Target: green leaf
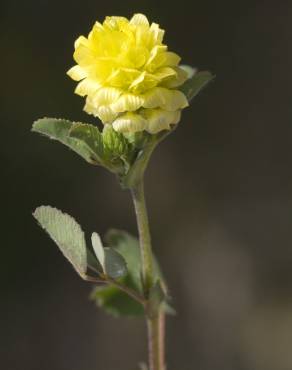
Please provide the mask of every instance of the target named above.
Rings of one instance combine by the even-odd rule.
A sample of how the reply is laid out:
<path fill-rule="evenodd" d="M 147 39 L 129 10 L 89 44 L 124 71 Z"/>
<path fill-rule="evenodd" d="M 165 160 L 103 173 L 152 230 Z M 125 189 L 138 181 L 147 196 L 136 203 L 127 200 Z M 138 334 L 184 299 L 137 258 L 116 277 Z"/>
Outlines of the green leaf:
<path fill-rule="evenodd" d="M 98 234 L 94 232 L 91 237 L 92 245 L 96 256 L 100 264 L 103 268 L 104 270 L 105 254 L 104 249 L 99 235 Z"/>
<path fill-rule="evenodd" d="M 216 77 L 209 72 L 207 71 L 204 71 L 200 72 L 194 73 L 194 75 L 185 82 L 180 88 L 180 89 L 186 96 L 189 102 L 204 88 L 207 84 L 215 78 Z"/>
<path fill-rule="evenodd" d="M 104 248 L 102 244 L 101 240 L 98 234 L 94 232 L 91 238 L 93 248 L 96 256 L 102 268 L 102 272 L 113 279 L 116 279 L 126 275 L 127 271 L 127 265 L 123 257 L 115 250 L 111 248 Z"/>
<path fill-rule="evenodd" d="M 75 123 L 68 120 L 63 119 L 49 118 L 43 118 L 35 121 L 32 127 L 32 131 L 45 135 L 51 139 L 56 140 L 62 143 L 74 151 L 82 157 L 89 163 L 94 164 L 99 164 L 99 160 L 98 156 L 94 154 L 89 146 L 84 142 L 76 138 L 70 137 L 69 133 Z"/>
<path fill-rule="evenodd" d="M 93 254 L 89 248 L 88 247 L 86 251 L 87 253 L 87 265 L 89 269 L 95 272 L 102 273 L 103 271 L 103 267 L 102 269 L 101 265 L 94 254 Z"/>
<path fill-rule="evenodd" d="M 105 252 L 104 258 L 104 272 L 109 276 L 114 279 L 116 279 L 126 275 L 127 271 L 127 265 L 125 260 L 122 256 L 122 255 L 112 248 L 104 248 L 104 254 Z"/>
<path fill-rule="evenodd" d="M 115 229 L 110 229 L 106 234 L 104 239 L 106 244 L 117 251 L 122 255 L 125 260 L 127 264 L 128 274 L 130 276 L 135 289 L 142 293 L 141 266 L 141 260 L 140 255 L 139 242 L 137 238 L 124 231 Z"/>
<path fill-rule="evenodd" d="M 127 275 L 121 279 L 122 283 L 130 288 L 142 293 L 141 266 L 139 243 L 138 239 L 132 236 L 128 232 L 112 229 L 109 230 L 104 239 L 107 245 L 109 246 L 119 253 L 123 257 L 127 264 Z M 125 293 L 113 286 L 107 286 L 103 287 L 99 287 L 94 289 L 92 293 L 91 298 L 96 302 L 98 306 L 103 307 L 106 312 L 115 316 L 131 316 L 142 315 L 144 311 L 143 307 L 137 302 L 135 301 Z M 161 276 L 157 262 L 155 262 L 156 280 Z"/>
<path fill-rule="evenodd" d="M 140 304 L 123 292 L 114 286 L 112 285 L 102 287 L 98 287 L 94 288 L 90 296 L 90 297 L 98 306 L 103 308 L 105 312 L 115 317 L 126 316 L 140 316 L 144 314 L 144 308 Z M 128 275 L 121 281 L 128 286 L 134 287 Z"/>
<path fill-rule="evenodd" d="M 141 272 L 141 266 L 139 244 L 137 239 L 126 232 L 117 230 L 110 230 L 105 237 L 106 244 L 118 252 L 123 256 L 127 264 L 127 275 L 120 281 L 125 285 L 142 293 Z M 144 311 L 143 307 L 137 302 L 116 287 L 112 286 L 96 287 L 92 293 L 91 298 L 96 302 L 98 306 L 103 307 L 106 312 L 115 316 L 131 316 L 142 315 Z"/>
<path fill-rule="evenodd" d="M 53 207 L 47 206 L 41 206 L 36 209 L 33 215 L 40 225 L 56 243 L 62 252 L 82 278 L 85 276 L 87 268 L 87 257 L 85 237 L 81 228 L 77 222 L 70 216 Z"/>
<path fill-rule="evenodd" d="M 68 133 L 69 137 L 77 140 L 85 145 L 93 158 L 100 163 L 103 161 L 104 154 L 102 136 L 98 128 L 90 124 L 78 123 L 73 123 Z"/>
<path fill-rule="evenodd" d="M 100 133 L 97 127 L 89 124 L 75 123 L 70 130 L 69 134 L 71 138 L 77 139 L 85 144 L 88 148 L 91 153 L 92 157 L 100 164 L 108 169 L 112 172 L 119 174 L 124 173 L 124 164 L 122 160 L 114 153 L 111 155 L 109 155 L 107 148 L 104 142 L 103 134 Z"/>

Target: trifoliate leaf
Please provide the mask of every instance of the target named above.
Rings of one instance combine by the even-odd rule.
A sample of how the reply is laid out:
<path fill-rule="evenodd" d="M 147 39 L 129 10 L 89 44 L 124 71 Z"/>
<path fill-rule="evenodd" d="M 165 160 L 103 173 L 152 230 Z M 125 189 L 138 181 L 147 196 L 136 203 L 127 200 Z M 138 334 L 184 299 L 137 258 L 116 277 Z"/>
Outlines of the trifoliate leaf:
<path fill-rule="evenodd" d="M 125 260 L 120 253 L 118 253 L 115 249 L 111 248 L 104 248 L 104 273 L 114 279 L 116 279 L 126 275 L 127 271 L 127 265 Z"/>
<path fill-rule="evenodd" d="M 63 119 L 49 118 L 43 118 L 35 121 L 32 127 L 32 131 L 42 134 L 50 138 L 58 141 L 62 143 L 74 151 L 82 157 L 88 162 L 95 165 L 99 163 L 99 158 L 95 155 L 93 155 L 91 148 L 84 142 L 75 138 L 69 136 L 69 133 L 74 123 L 68 120 Z"/>
<path fill-rule="evenodd" d="M 78 139 L 86 144 L 91 151 L 93 156 L 97 156 L 99 163 L 113 172 L 121 175 L 128 170 L 134 154 L 134 148 L 122 134 L 115 131 L 111 125 L 105 125 L 102 133 L 100 133 L 96 126 L 85 124 L 74 124 L 70 131 L 70 137 Z"/>
<path fill-rule="evenodd" d="M 125 260 L 127 264 L 128 274 L 131 278 L 136 290 L 142 293 L 141 266 L 141 260 L 140 255 L 139 242 L 137 238 L 122 230 L 110 229 L 106 234 L 104 239 L 107 245 L 119 252 Z"/>
<path fill-rule="evenodd" d="M 90 124 L 77 123 L 73 123 L 69 131 L 69 137 L 77 140 L 83 143 L 88 149 L 91 154 L 92 158 L 93 158 L 99 163 L 103 163 L 104 154 L 102 136 L 97 127 Z"/>
<path fill-rule="evenodd" d="M 127 264 L 127 275 L 121 279 L 122 283 L 130 288 L 142 293 L 141 266 L 139 243 L 138 239 L 132 236 L 128 233 L 120 230 L 111 229 L 106 235 L 104 239 L 107 245 L 122 255 Z M 113 286 L 107 286 L 103 287 L 96 287 L 92 293 L 91 298 L 96 302 L 98 306 L 102 307 L 106 312 L 115 316 L 131 316 L 142 315 L 144 312 L 142 305 L 135 301 L 125 293 Z M 156 272 L 156 276 L 155 280 L 159 279 L 160 273 L 156 261 L 154 265 Z"/>
<path fill-rule="evenodd" d="M 92 245 L 96 256 L 100 264 L 103 268 L 104 270 L 105 260 L 105 253 L 100 237 L 97 233 L 93 232 L 91 237 Z"/>
<path fill-rule="evenodd" d="M 108 285 L 103 287 L 102 286 L 94 288 L 90 296 L 93 301 L 107 313 L 115 317 L 126 316 L 140 316 L 144 314 L 144 308 L 140 304 L 130 297 L 125 293 L 112 285 Z M 130 280 L 128 275 L 122 279 L 122 283 L 133 288 L 133 284 Z"/>
<path fill-rule="evenodd" d="M 140 272 L 141 274 L 141 267 L 139 245 L 138 240 L 129 234 L 125 232 L 117 230 L 110 230 L 105 237 L 106 244 L 118 252 L 123 256 L 127 264 L 127 275 L 120 281 L 125 285 L 142 293 L 142 286 Z M 95 301 L 97 305 L 103 308 L 106 312 L 115 316 L 132 316 L 141 315 L 144 313 L 144 309 L 141 305 L 126 294 L 114 286 L 96 287 L 92 293 L 91 298 Z"/>
<path fill-rule="evenodd" d="M 42 227 L 56 243 L 64 255 L 74 267 L 81 277 L 85 276 L 87 268 L 87 261 L 86 244 L 84 234 L 78 223 L 70 216 L 53 207 L 47 206 L 41 206 L 36 209 L 33 215 Z"/>
<path fill-rule="evenodd" d="M 180 88 L 180 89 L 186 96 L 189 102 L 204 88 L 207 84 L 215 78 L 216 77 L 209 72 L 207 71 L 204 71 L 200 72 L 194 73 L 194 75 L 185 82 Z"/>

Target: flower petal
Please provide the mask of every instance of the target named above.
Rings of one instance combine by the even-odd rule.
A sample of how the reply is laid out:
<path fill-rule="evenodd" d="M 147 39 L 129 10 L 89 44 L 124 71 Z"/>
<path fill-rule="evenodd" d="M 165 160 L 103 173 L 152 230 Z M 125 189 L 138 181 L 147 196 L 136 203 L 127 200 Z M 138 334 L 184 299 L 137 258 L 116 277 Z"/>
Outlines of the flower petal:
<path fill-rule="evenodd" d="M 141 72 L 132 68 L 118 68 L 109 76 L 106 82 L 112 86 L 119 87 L 127 87 L 131 85 L 141 74 Z"/>
<path fill-rule="evenodd" d="M 109 106 L 101 106 L 97 107 L 92 101 L 91 97 L 87 97 L 85 106 L 84 107 L 84 111 L 94 116 L 99 118 L 102 122 L 104 124 L 110 123 L 110 124 L 117 118 L 118 114 L 118 113 L 113 112 Z"/>
<path fill-rule="evenodd" d="M 114 121 L 112 125 L 115 130 L 119 132 L 126 133 L 132 133 L 142 131 L 144 130 L 147 124 L 147 121 L 140 115 L 136 113 L 129 112 L 120 116 Z"/>
<path fill-rule="evenodd" d="M 181 57 L 177 54 L 176 53 L 167 51 L 167 52 L 164 53 L 164 58 L 163 66 L 177 66 L 179 63 L 181 59 Z"/>
<path fill-rule="evenodd" d="M 101 86 L 98 82 L 94 80 L 89 78 L 86 78 L 80 82 L 79 83 L 76 88 L 75 91 L 76 94 L 81 96 L 92 95 L 98 90 Z"/>
<path fill-rule="evenodd" d="M 159 79 L 157 78 L 152 74 L 148 73 L 144 71 L 144 72 L 141 73 L 140 76 L 135 79 L 129 87 L 129 90 L 133 91 L 135 93 L 139 93 L 143 91 L 148 90 L 154 87 L 159 83 Z"/>
<path fill-rule="evenodd" d="M 181 112 L 180 110 L 174 111 L 166 111 L 162 109 L 146 109 L 141 112 L 141 113 L 145 118 L 147 121 L 146 131 L 152 134 L 158 133 L 159 132 L 163 130 L 169 130 L 171 124 L 176 124 L 178 123 L 180 119 Z"/>
<path fill-rule="evenodd" d="M 144 15 L 139 13 L 137 14 L 133 14 L 135 15 L 131 18 L 130 23 L 131 24 L 136 25 L 140 25 L 149 26 L 149 23 L 147 17 Z"/>
<path fill-rule="evenodd" d="M 165 31 L 159 27 L 159 25 L 155 23 L 152 23 L 150 27 L 150 32 L 152 36 L 153 41 L 153 45 L 158 44 L 156 43 L 160 44 L 162 43 Z"/>
<path fill-rule="evenodd" d="M 113 111 L 116 112 L 136 111 L 137 110 L 143 105 L 144 101 L 145 100 L 141 97 L 133 94 L 123 94 L 123 95 L 119 97 L 117 101 L 110 106 Z"/>
<path fill-rule="evenodd" d="M 165 80 L 160 84 L 164 87 L 169 88 L 174 88 L 180 86 L 189 78 L 188 76 L 188 72 L 186 72 L 183 68 L 179 67 L 172 67 L 172 68 L 176 73 L 177 74 L 173 76 L 168 79 Z"/>
<path fill-rule="evenodd" d="M 87 77 L 88 76 L 86 71 L 81 67 L 78 65 L 76 65 L 67 71 L 67 75 L 69 75 L 73 80 L 78 81 L 79 81 Z"/>
<path fill-rule="evenodd" d="M 143 108 L 155 108 L 159 107 L 166 110 L 171 111 L 175 111 L 175 110 L 184 108 L 188 106 L 188 102 L 186 97 L 181 91 L 177 90 L 171 90 L 161 87 L 156 87 L 147 92 L 143 96 L 145 100 L 143 104 Z"/>
<path fill-rule="evenodd" d="M 92 50 L 91 50 L 87 47 L 82 44 L 77 47 L 73 55 L 75 61 L 81 66 L 85 66 L 92 65 L 94 64 L 96 59 L 93 54 Z"/>
<path fill-rule="evenodd" d="M 145 67 L 149 72 L 153 72 L 156 67 L 157 69 L 155 60 L 161 55 L 168 50 L 166 45 L 155 45 L 152 49 L 150 53 L 149 58 L 146 64 L 145 63 Z"/>
<path fill-rule="evenodd" d="M 76 49 L 81 45 L 88 47 L 89 46 L 89 42 L 87 38 L 83 36 L 79 36 L 76 40 L 74 44 L 75 49 Z"/>
<path fill-rule="evenodd" d="M 107 16 L 105 19 L 104 23 L 103 21 L 103 26 L 109 29 L 119 31 L 124 25 L 129 23 L 128 19 L 124 17 L 116 16 Z"/>
<path fill-rule="evenodd" d="M 96 92 L 92 98 L 92 101 L 97 107 L 105 105 L 106 106 L 111 104 L 117 101 L 117 100 L 120 96 L 122 92 L 122 90 L 116 88 L 110 87 L 103 87 Z"/>
<path fill-rule="evenodd" d="M 176 78 L 177 77 L 177 73 L 175 69 L 170 67 L 165 67 L 158 69 L 154 74 L 154 76 L 162 82 L 164 81 L 162 80 L 168 79 L 172 77 L 172 78 Z"/>
<path fill-rule="evenodd" d="M 113 112 L 111 108 L 107 106 L 102 106 L 98 108 L 97 113 L 98 119 L 99 117 L 103 124 L 110 124 L 117 118 L 118 114 L 119 113 Z"/>

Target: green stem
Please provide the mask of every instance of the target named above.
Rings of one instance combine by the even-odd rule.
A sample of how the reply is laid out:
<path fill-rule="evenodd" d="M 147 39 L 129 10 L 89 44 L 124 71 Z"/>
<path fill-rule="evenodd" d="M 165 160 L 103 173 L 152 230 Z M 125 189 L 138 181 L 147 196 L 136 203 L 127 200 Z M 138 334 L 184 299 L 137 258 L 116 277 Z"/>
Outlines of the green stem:
<path fill-rule="evenodd" d="M 134 290 L 119 282 L 118 281 L 107 276 L 105 276 L 102 278 L 98 278 L 87 275 L 84 278 L 84 280 L 89 281 L 87 282 L 106 284 L 110 284 L 115 286 L 124 292 L 143 306 L 145 307 L 147 302 L 146 301 L 143 296 L 142 296 Z M 96 273 L 100 273 L 96 271 L 95 269 Z"/>
<path fill-rule="evenodd" d="M 148 336 L 149 358 L 149 362 L 150 370 L 166 370 L 165 363 L 165 314 L 161 311 L 158 315 L 153 318 L 147 320 Z"/>
<path fill-rule="evenodd" d="M 141 255 L 142 267 L 142 276 L 145 298 L 149 299 L 149 292 L 155 282 L 154 277 L 153 257 L 151 243 L 151 238 L 150 234 L 147 210 L 145 200 L 143 180 L 140 180 L 131 190 L 135 208 L 139 233 Z M 153 316 L 146 313 L 147 317 L 148 342 L 149 360 L 149 370 L 165 370 L 164 349 L 164 338 L 165 334 L 164 321 L 165 319 L 164 314 L 161 310 L 157 314 Z"/>
<path fill-rule="evenodd" d="M 144 185 L 142 180 L 132 190 L 132 195 L 134 203 L 137 221 L 139 234 L 141 252 L 142 266 L 142 275 L 144 291 L 146 297 L 148 297 L 149 291 L 153 284 L 153 261 L 151 243 L 151 239 L 149 227 L 148 217 L 144 193 Z"/>
<path fill-rule="evenodd" d="M 145 307 L 146 303 L 146 302 L 143 296 L 142 296 L 134 290 L 119 282 L 107 276 L 106 281 L 109 283 L 115 286 L 126 293 L 127 294 L 142 305 L 143 306 Z"/>

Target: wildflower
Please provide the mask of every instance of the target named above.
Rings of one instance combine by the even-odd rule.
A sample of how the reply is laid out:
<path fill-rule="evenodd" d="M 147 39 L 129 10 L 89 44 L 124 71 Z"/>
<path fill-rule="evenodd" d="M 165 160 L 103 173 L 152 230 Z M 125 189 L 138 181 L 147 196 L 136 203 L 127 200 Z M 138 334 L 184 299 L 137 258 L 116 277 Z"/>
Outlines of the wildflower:
<path fill-rule="evenodd" d="M 188 76 L 187 72 L 179 66 L 180 58 L 177 54 L 170 52 L 163 42 L 164 31 L 155 22 L 150 25 L 145 15 L 136 14 L 129 20 L 123 17 L 106 17 L 103 24 L 96 22 L 88 37 L 80 36 L 75 43 L 74 58 L 77 64 L 67 72 L 72 79 L 79 82 L 75 91 L 78 95 L 86 97 L 85 111 L 97 117 L 105 124 L 110 124 L 116 131 L 124 133 L 132 133 L 144 130 L 152 134 L 171 128 L 171 125 L 179 122 L 182 109 L 188 106 L 186 96 L 177 88 L 184 83 Z"/>

